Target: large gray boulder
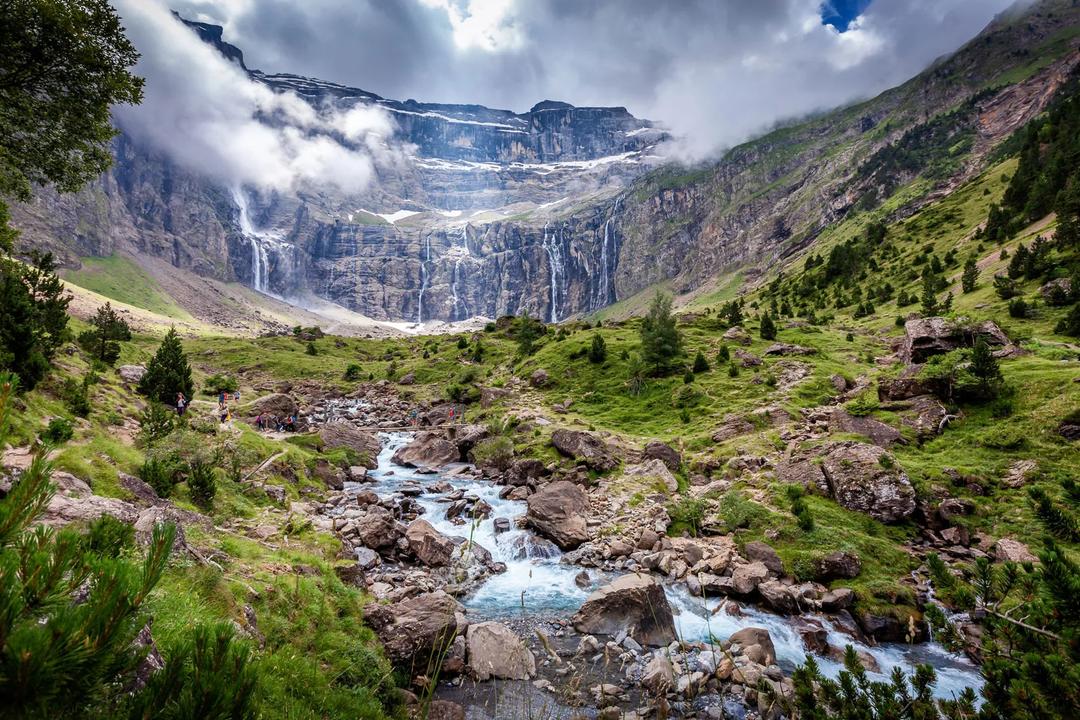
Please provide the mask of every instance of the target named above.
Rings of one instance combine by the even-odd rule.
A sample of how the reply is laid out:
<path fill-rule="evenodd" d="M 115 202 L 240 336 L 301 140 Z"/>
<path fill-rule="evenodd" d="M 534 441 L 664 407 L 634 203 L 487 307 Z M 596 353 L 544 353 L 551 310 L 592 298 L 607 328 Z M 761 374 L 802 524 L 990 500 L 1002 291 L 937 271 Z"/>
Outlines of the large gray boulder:
<path fill-rule="evenodd" d="M 578 485 L 564 480 L 550 483 L 537 492 L 528 497 L 526 517 L 528 524 L 541 534 L 555 542 L 562 550 L 572 550 L 588 540 L 587 523 L 587 514 L 589 510 L 589 503 L 587 495 Z"/>
<path fill-rule="evenodd" d="M 358 538 L 363 545 L 369 548 L 378 549 L 393 547 L 397 543 L 398 533 L 397 525 L 392 513 L 387 509 L 377 504 L 369 507 L 366 515 L 356 521 L 357 533 Z"/>
<path fill-rule="evenodd" d="M 439 432 L 422 432 L 417 434 L 411 442 L 399 448 L 392 456 L 392 462 L 405 467 L 430 467 L 434 468 L 460 460 L 460 453 L 456 444 L 448 440 Z"/>
<path fill-rule="evenodd" d="M 466 632 L 466 640 L 468 652 L 468 666 L 476 680 L 484 681 L 493 678 L 512 680 L 528 680 L 536 675 L 536 666 L 533 654 L 516 634 L 505 625 L 497 622 L 484 622 L 477 624 L 470 624 Z"/>
<path fill-rule="evenodd" d="M 744 654 L 751 655 L 747 650 L 756 646 L 762 650 L 768 665 L 774 663 L 776 659 L 775 647 L 768 630 L 764 628 L 754 627 L 746 627 L 731 635 L 728 639 L 731 643 L 737 643 L 743 647 Z"/>
<path fill-rule="evenodd" d="M 419 561 L 431 567 L 442 567 L 450 564 L 456 545 L 452 540 L 435 529 L 430 523 L 423 519 L 416 519 L 406 528 L 405 537 L 411 551 Z"/>
<path fill-rule="evenodd" d="M 116 370 L 122 382 L 130 384 L 135 384 L 139 382 L 146 373 L 146 367 L 142 365 L 122 365 Z"/>
<path fill-rule="evenodd" d="M 942 354 L 964 347 L 972 347 L 978 338 L 983 338 L 989 345 L 1002 346 L 1010 344 L 1008 337 L 993 321 L 986 321 L 969 325 L 942 317 L 910 318 L 905 324 L 905 335 L 899 350 L 900 359 L 908 364 L 925 362 L 931 356 Z"/>
<path fill-rule="evenodd" d="M 639 644 L 650 646 L 666 646 L 676 639 L 673 615 L 662 586 L 650 575 L 627 574 L 591 594 L 571 620 L 577 632 L 592 634 L 614 635 L 624 630 Z"/>
<path fill-rule="evenodd" d="M 910 516 L 915 510 L 915 492 L 908 477 L 894 457 L 882 448 L 872 445 L 855 442 L 830 443 L 822 448 L 820 468 L 834 499 L 845 508 L 866 514 L 882 522 L 889 523 L 897 522 Z"/>
<path fill-rule="evenodd" d="M 299 409 L 295 400 L 287 394 L 281 393 L 274 393 L 256 399 L 242 407 L 241 414 L 251 418 L 263 413 L 281 418 L 297 414 Z"/>
<path fill-rule="evenodd" d="M 553 432 L 551 439 L 553 446 L 562 454 L 584 464 L 590 468 L 602 472 L 613 469 L 618 463 L 608 450 L 602 439 L 591 433 L 584 431 L 565 429 L 559 429 Z"/>
<path fill-rule="evenodd" d="M 452 640 L 457 633 L 459 625 L 459 614 L 465 610 L 456 600 L 441 591 L 423 594 L 389 605 L 368 604 L 364 611 L 364 622 L 374 629 L 383 644 L 386 655 L 396 667 L 421 673 L 426 671 L 430 665 L 436 664 L 444 649 Z"/>
<path fill-rule="evenodd" d="M 649 460 L 658 459 L 673 473 L 678 471 L 682 463 L 682 459 L 680 453 L 669 445 L 658 440 L 654 440 L 647 443 L 642 453 L 642 461 Z"/>
<path fill-rule="evenodd" d="M 330 450 L 340 448 L 352 449 L 363 460 L 362 464 L 369 469 L 377 468 L 377 457 L 381 449 L 381 443 L 375 435 L 355 427 L 345 422 L 333 422 L 322 426 L 319 431 L 319 436 L 324 448 Z"/>

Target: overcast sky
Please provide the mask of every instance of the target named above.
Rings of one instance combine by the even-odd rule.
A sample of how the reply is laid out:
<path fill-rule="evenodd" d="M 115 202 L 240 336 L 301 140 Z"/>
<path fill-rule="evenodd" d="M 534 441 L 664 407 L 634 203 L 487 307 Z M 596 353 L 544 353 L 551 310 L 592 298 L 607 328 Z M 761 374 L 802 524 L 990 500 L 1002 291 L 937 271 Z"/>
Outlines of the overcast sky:
<path fill-rule="evenodd" d="M 243 49 L 248 66 L 270 72 L 293 72 L 357 86 L 388 97 L 438 102 L 468 102 L 521 111 L 546 98 L 580 105 L 626 105 L 634 114 L 663 122 L 702 152 L 728 146 L 781 120 L 875 94 L 906 79 L 972 37 L 1013 0 L 807 0 L 382 0 L 176 0 L 171 4 L 184 15 L 225 26 L 225 38 Z"/>

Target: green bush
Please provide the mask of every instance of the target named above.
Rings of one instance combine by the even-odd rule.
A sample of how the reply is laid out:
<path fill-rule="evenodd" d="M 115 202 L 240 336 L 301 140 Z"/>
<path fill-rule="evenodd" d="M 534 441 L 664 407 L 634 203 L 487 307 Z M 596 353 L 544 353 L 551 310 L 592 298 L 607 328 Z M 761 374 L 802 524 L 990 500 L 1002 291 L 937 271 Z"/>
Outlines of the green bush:
<path fill-rule="evenodd" d="M 350 363 L 344 372 L 343 379 L 347 381 L 354 382 L 362 380 L 363 376 L 363 369 L 361 365 L 356 363 Z M 427 351 L 425 351 L 425 358 L 426 356 Z"/>
<path fill-rule="evenodd" d="M 134 546 L 134 527 L 110 515 L 103 515 L 91 522 L 83 541 L 86 550 L 103 557 L 119 557 Z"/>
<path fill-rule="evenodd" d="M 73 437 L 74 431 L 73 424 L 67 419 L 58 417 L 51 420 L 45 430 L 41 431 L 40 438 L 43 442 L 55 445 L 68 441 Z"/>
<path fill-rule="evenodd" d="M 179 482 L 180 476 L 179 467 L 175 458 L 157 457 L 148 457 L 138 471 L 138 477 L 152 487 L 160 498 L 169 498 L 175 486 Z"/>
<path fill-rule="evenodd" d="M 151 400 L 139 417 L 140 426 L 139 437 L 140 443 L 145 446 L 149 446 L 170 434 L 175 426 L 175 414 L 163 404 Z"/>
<path fill-rule="evenodd" d="M 514 458 L 514 446 L 510 438 L 501 435 L 496 437 L 488 438 L 478 443 L 472 450 L 472 456 L 475 463 L 482 467 L 492 467 L 503 472 L 510 467 Z"/>
<path fill-rule="evenodd" d="M 210 396 L 216 396 L 222 393 L 231 394 L 235 392 L 238 388 L 238 381 L 233 377 L 216 374 L 207 378 L 204 388 L 204 393 Z"/>
<path fill-rule="evenodd" d="M 669 530 L 673 535 L 685 530 L 693 536 L 697 536 L 701 531 L 707 507 L 706 501 L 700 498 L 683 497 L 667 506 L 668 514 L 672 521 L 672 526 Z"/>
<path fill-rule="evenodd" d="M 849 414 L 856 416 L 867 416 L 879 408 L 879 401 L 876 392 L 869 390 L 863 392 L 845 404 L 845 408 Z"/>
<path fill-rule="evenodd" d="M 91 409 L 88 386 L 84 383 L 80 383 L 72 378 L 68 378 L 63 384 L 61 391 L 61 396 L 68 410 L 75 415 L 81 417 L 86 417 L 90 414 Z"/>
<path fill-rule="evenodd" d="M 216 493 L 216 469 L 209 461 L 199 458 L 189 461 L 187 480 L 189 492 L 194 503 L 206 509 L 211 509 Z"/>

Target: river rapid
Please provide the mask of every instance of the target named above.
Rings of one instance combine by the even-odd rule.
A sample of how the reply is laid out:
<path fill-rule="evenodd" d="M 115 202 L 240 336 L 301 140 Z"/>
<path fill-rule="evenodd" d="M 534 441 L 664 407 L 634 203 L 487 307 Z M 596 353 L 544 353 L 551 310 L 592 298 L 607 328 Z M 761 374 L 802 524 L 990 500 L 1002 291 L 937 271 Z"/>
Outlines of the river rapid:
<path fill-rule="evenodd" d="M 583 589 L 574 580 L 583 568 L 561 562 L 561 553 L 550 543 L 517 526 L 517 520 L 526 513 L 527 503 L 498 498 L 501 487 L 480 479 L 454 473 L 453 465 L 436 474 L 424 474 L 395 464 L 390 460 L 395 451 L 412 440 L 409 433 L 382 434 L 382 449 L 378 457 L 378 468 L 369 472 L 370 482 L 363 485 L 383 497 L 393 496 L 401 485 L 418 485 L 426 491 L 415 500 L 425 509 L 424 518 L 445 535 L 469 537 L 492 553 L 495 560 L 506 564 L 506 572 L 489 577 L 478 589 L 461 600 L 474 619 L 547 618 L 567 618 L 574 613 L 593 590 L 616 576 L 589 568 L 590 584 Z M 663 580 L 679 636 L 685 641 L 721 641 L 744 627 L 766 627 L 775 645 L 778 664 L 788 673 L 808 657 L 793 619 L 741 604 L 742 616 L 712 611 L 727 598 L 707 599 L 691 596 L 682 585 Z M 938 643 L 863 645 L 841 631 L 825 616 L 810 614 L 827 629 L 829 644 L 841 647 L 850 644 L 874 657 L 882 672 L 869 674 L 875 680 L 886 680 L 896 666 L 910 674 L 917 663 L 928 663 L 937 671 L 936 696 L 950 699 L 969 686 L 977 691 L 983 683 L 978 668 L 965 657 L 951 653 Z M 428 493 L 425 488 L 441 480 L 488 503 L 493 510 L 489 517 L 459 525 L 445 518 L 447 505 L 443 495 Z M 823 673 L 834 678 L 843 667 L 839 662 L 816 655 L 816 660 Z M 494 521 L 497 517 L 510 519 L 510 530 L 497 535 Z"/>

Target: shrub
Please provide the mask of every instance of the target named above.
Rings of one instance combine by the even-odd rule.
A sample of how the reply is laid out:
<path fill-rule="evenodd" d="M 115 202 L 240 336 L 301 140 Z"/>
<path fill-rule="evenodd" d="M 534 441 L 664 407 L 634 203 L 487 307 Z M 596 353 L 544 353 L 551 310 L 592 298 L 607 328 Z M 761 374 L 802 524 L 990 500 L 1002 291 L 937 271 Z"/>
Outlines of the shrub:
<path fill-rule="evenodd" d="M 688 385 L 693 383 L 695 378 L 693 371 L 688 369 L 684 372 L 683 382 Z"/>
<path fill-rule="evenodd" d="M 44 442 L 51 444 L 59 444 L 68 441 L 73 437 L 74 431 L 73 424 L 68 420 L 64 418 L 53 418 L 49 423 L 45 430 L 40 433 L 40 439 Z"/>
<path fill-rule="evenodd" d="M 692 371 L 696 374 L 708 372 L 710 370 L 710 366 L 702 351 L 699 350 L 693 362 Z"/>
<path fill-rule="evenodd" d="M 175 414 L 163 404 L 156 402 L 150 402 L 139 416 L 140 425 L 139 438 L 142 444 L 148 446 L 172 433 L 175 423 Z"/>
<path fill-rule="evenodd" d="M 593 335 L 590 347 L 588 353 L 588 358 L 591 363 L 600 364 L 606 360 L 606 345 L 602 336 L 598 333 Z"/>
<path fill-rule="evenodd" d="M 1015 280 L 1005 276 L 999 275 L 995 275 L 993 283 L 995 291 L 1000 298 L 1006 300 L 1013 298 L 1020 294 L 1020 290 Z"/>
<path fill-rule="evenodd" d="M 456 344 L 457 349 L 462 350 L 466 349 L 468 346 L 468 339 L 463 335 L 458 337 Z"/>
<path fill-rule="evenodd" d="M 235 378 L 219 374 L 215 374 L 206 379 L 204 389 L 204 393 L 211 396 L 219 395 L 220 393 L 233 394 L 238 388 L 238 384 Z"/>
<path fill-rule="evenodd" d="M 214 466 L 208 461 L 199 457 L 190 461 L 188 465 L 188 474 L 187 481 L 190 495 L 194 503 L 205 509 L 212 508 L 214 498 L 216 494 L 216 474 Z"/>
<path fill-rule="evenodd" d="M 739 369 L 735 362 L 730 362 L 728 369 L 728 375 L 733 378 L 739 376 Z"/>
<path fill-rule="evenodd" d="M 706 501 L 700 498 L 691 498 L 685 497 L 667 505 L 668 514 L 672 521 L 672 534 L 678 534 L 680 530 L 685 530 L 693 536 L 697 536 L 701 531 L 703 522 L 707 508 Z"/>
<path fill-rule="evenodd" d="M 363 370 L 362 366 L 356 363 L 350 363 L 345 370 L 343 377 L 344 380 L 352 382 L 360 381 L 363 377 Z"/>
<path fill-rule="evenodd" d="M 318 355 L 318 350 L 316 346 L 313 341 L 308 341 L 305 349 L 305 353 L 310 356 L 314 356 Z"/>
<path fill-rule="evenodd" d="M 159 497 L 164 498 L 170 497 L 175 486 L 179 480 L 178 466 L 175 461 L 160 457 L 148 457 L 138 471 L 138 477 L 152 487 Z"/>
<path fill-rule="evenodd" d="M 64 383 L 61 390 L 61 396 L 69 411 L 75 415 L 81 417 L 87 417 L 90 413 L 91 409 L 88 386 L 84 383 L 80 383 L 72 378 L 68 378 Z"/>
<path fill-rule="evenodd" d="M 507 470 L 513 462 L 514 456 L 514 446 L 510 438 L 502 435 L 486 439 L 478 443 L 472 450 L 473 461 L 480 467 L 491 467 L 501 471 Z"/>
<path fill-rule="evenodd" d="M 88 551 L 104 557 L 118 557 L 134 545 L 134 527 L 110 515 L 102 515 L 90 523 L 87 533 L 83 538 L 84 546 Z"/>
<path fill-rule="evenodd" d="M 717 359 L 718 363 L 727 363 L 730 359 L 730 352 L 729 348 L 727 344 L 721 344 L 718 351 L 717 355 Z"/>
<path fill-rule="evenodd" d="M 1009 302 L 1008 309 L 1010 317 L 1021 319 L 1030 318 L 1032 314 L 1032 308 L 1030 304 L 1022 298 L 1018 297 L 1013 299 Z"/>
<path fill-rule="evenodd" d="M 878 409 L 879 403 L 876 392 L 870 391 L 864 391 L 854 398 L 845 404 L 845 408 L 849 414 L 856 416 L 866 416 Z"/>

